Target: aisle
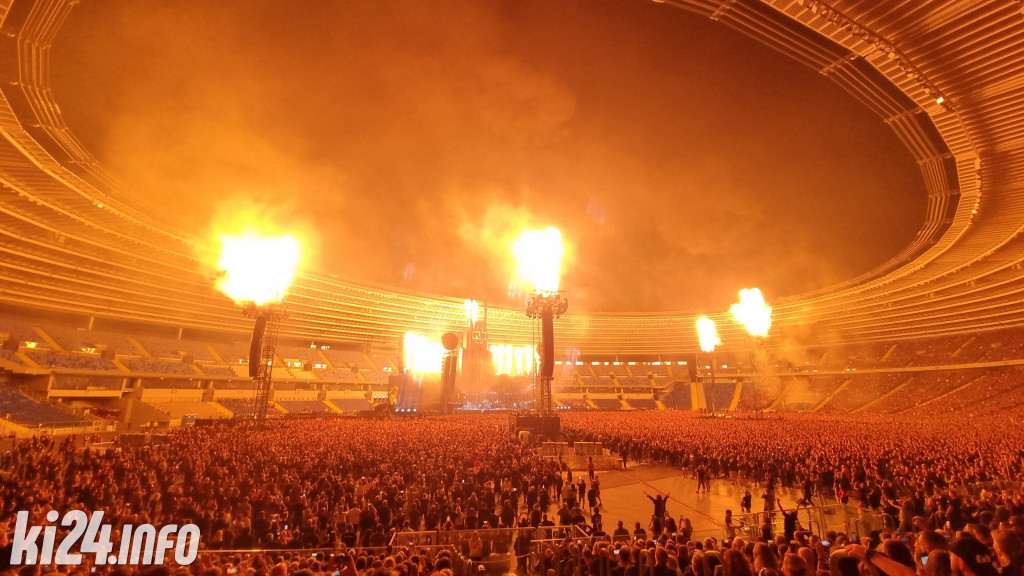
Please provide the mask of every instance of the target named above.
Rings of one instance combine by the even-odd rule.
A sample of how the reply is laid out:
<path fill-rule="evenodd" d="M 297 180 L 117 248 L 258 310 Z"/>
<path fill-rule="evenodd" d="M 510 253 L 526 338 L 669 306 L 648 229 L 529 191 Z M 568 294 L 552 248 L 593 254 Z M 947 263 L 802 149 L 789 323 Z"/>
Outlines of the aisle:
<path fill-rule="evenodd" d="M 682 516 L 690 519 L 697 536 L 723 537 L 725 512 L 729 508 L 736 514 L 740 513 L 740 502 L 746 490 L 750 490 L 752 497 L 752 510 L 763 511 L 763 487 L 746 484 L 733 485 L 730 480 L 720 479 L 712 481 L 710 493 L 697 494 L 697 481 L 687 472 L 663 466 L 653 465 L 635 465 L 624 471 L 602 471 L 597 473 L 601 481 L 602 513 L 605 531 L 611 533 L 620 519 L 631 532 L 638 520 L 646 531 L 653 512 L 653 504 L 644 494 L 652 496 L 669 494 L 668 513 L 677 520 Z M 785 507 L 792 508 L 800 496 L 799 491 L 780 489 L 777 494 Z"/>

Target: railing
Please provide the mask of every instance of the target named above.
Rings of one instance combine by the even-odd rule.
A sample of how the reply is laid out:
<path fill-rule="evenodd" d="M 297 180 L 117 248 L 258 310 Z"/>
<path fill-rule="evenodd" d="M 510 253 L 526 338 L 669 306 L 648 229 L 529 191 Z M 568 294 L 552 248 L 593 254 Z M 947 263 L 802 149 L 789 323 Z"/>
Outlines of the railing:
<path fill-rule="evenodd" d="M 200 550 L 195 562 L 204 567 L 221 567 L 221 573 L 229 575 L 245 572 L 238 567 L 251 567 L 253 559 L 262 555 L 264 563 L 273 565 L 278 557 L 287 556 L 293 560 L 297 559 L 320 562 L 323 568 L 322 573 L 342 571 L 348 566 L 349 551 L 357 554 L 368 553 L 367 559 L 371 560 L 381 554 L 393 556 L 402 551 L 407 559 L 416 554 L 422 555 L 433 564 L 442 550 L 449 550 L 452 576 L 472 576 L 476 564 L 467 558 L 452 546 L 445 546 L 365 547 L 346 548 L 343 546 L 335 548 L 268 549 Z"/>
<path fill-rule="evenodd" d="M 449 547 L 478 562 L 485 558 L 491 558 L 490 563 L 508 562 L 513 556 L 518 559 L 542 550 L 545 544 L 562 543 L 573 541 L 589 541 L 590 536 L 579 527 L 573 526 L 550 526 L 469 530 L 445 530 L 410 532 L 396 532 L 389 543 L 390 547 Z M 480 542 L 473 546 L 473 540 L 479 535 Z"/>
<path fill-rule="evenodd" d="M 20 436 L 27 434 L 31 436 L 46 434 L 59 435 L 91 432 L 97 430 L 93 422 L 79 420 L 57 421 L 34 423 L 24 423 L 0 417 L 0 436 L 6 436 L 13 432 Z"/>
<path fill-rule="evenodd" d="M 811 506 L 797 508 L 799 529 L 811 532 L 820 537 L 823 533 L 832 530 L 850 532 L 850 522 L 847 507 L 843 503 L 823 506 Z M 732 516 L 735 522 L 741 523 L 736 529 L 737 534 L 741 534 L 746 538 L 759 539 L 761 527 L 767 514 L 770 516 L 770 522 L 773 534 L 784 533 L 784 520 L 782 514 L 777 510 L 772 511 L 756 512 Z"/>

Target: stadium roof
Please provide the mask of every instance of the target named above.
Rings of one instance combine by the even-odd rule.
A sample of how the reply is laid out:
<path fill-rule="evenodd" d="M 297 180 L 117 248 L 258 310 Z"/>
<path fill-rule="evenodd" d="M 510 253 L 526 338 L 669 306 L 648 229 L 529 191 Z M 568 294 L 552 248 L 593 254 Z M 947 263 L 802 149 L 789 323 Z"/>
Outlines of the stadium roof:
<path fill-rule="evenodd" d="M 1020 1 L 903 2 L 786 0 L 665 1 L 666 8 L 682 8 L 733 27 L 833 79 L 890 124 L 918 161 L 928 193 L 928 218 L 913 242 L 878 269 L 836 287 L 775 301 L 775 337 L 815 342 L 901 338 L 962 332 L 1024 324 L 1022 227 L 1024 215 L 1024 5 Z M 147 215 L 78 141 L 65 124 L 48 84 L 49 49 L 75 2 L 66 0 L 16 0 L 0 5 L 0 299 L 12 305 L 197 328 L 248 331 L 248 325 L 231 302 L 216 291 L 196 255 L 204 250 L 199 242 Z M 295 337 L 393 343 L 406 331 L 441 332 L 464 325 L 463 300 L 397 292 L 309 273 L 291 290 L 285 334 Z M 657 353 L 697 349 L 693 313 L 568 316 L 559 321 L 559 345 L 597 354 Z M 490 309 L 487 326 L 492 342 L 532 342 L 533 326 L 520 310 Z M 724 315 L 718 321 L 725 346 L 744 346 L 746 338 Z"/>

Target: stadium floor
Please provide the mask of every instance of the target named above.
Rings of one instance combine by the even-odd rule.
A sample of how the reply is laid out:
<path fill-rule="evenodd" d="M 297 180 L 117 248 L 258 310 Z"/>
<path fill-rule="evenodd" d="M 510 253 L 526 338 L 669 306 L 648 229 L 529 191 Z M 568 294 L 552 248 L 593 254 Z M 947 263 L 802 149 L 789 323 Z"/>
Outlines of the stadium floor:
<path fill-rule="evenodd" d="M 736 516 L 740 511 L 740 500 L 748 488 L 752 495 L 752 508 L 755 512 L 763 510 L 762 492 L 764 488 L 749 483 L 733 485 L 729 479 L 719 479 L 712 481 L 710 494 L 697 494 L 697 482 L 689 472 L 663 466 L 639 464 L 624 470 L 597 471 L 601 484 L 602 513 L 604 529 L 609 533 L 613 532 L 620 519 L 631 533 L 638 520 L 646 531 L 653 511 L 653 503 L 643 495 L 669 494 L 668 513 L 678 521 L 681 515 L 689 518 L 698 537 L 712 536 L 719 538 L 723 537 L 725 512 L 730 508 Z M 796 490 L 779 489 L 778 495 L 786 509 L 794 507 L 800 495 Z"/>

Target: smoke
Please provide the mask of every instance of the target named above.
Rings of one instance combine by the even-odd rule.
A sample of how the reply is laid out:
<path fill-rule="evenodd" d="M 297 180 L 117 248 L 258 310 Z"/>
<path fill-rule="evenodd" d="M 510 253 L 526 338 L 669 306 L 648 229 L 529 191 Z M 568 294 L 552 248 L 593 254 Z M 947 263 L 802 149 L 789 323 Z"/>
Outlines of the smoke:
<path fill-rule="evenodd" d="M 760 286 L 770 299 L 850 278 L 885 260 L 911 239 L 924 213 L 925 194 L 917 166 L 881 121 L 822 77 L 707 19 L 662 6 L 595 0 L 325 2 L 312 0 L 288 5 L 266 0 L 193 3 L 126 2 L 77 4 L 53 47 L 54 92 L 72 129 L 109 169 L 168 222 L 205 238 L 246 216 L 285 231 L 301 230 L 309 269 L 406 289 L 473 298 L 495 305 L 518 305 L 504 243 L 524 228 L 558 227 L 568 245 L 562 284 L 576 313 L 609 311 L 726 310 L 739 287 Z"/>

